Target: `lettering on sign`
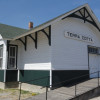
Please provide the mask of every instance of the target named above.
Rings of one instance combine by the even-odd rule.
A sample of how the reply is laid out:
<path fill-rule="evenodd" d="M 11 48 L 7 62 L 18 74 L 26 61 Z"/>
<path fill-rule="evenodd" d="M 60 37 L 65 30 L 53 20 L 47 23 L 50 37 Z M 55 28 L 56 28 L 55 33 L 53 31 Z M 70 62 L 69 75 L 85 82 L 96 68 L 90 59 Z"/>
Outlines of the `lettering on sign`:
<path fill-rule="evenodd" d="M 65 32 L 65 37 L 77 40 L 88 42 L 93 43 L 93 39 L 92 38 L 87 36 L 81 35 L 74 33 L 69 32 Z"/>

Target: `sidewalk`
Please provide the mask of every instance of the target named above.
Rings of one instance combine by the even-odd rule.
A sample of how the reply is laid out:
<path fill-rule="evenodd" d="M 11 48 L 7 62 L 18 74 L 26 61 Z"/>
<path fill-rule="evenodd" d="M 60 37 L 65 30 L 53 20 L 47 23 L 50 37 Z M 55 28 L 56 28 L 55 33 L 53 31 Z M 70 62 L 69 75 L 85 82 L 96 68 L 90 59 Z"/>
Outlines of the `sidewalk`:
<path fill-rule="evenodd" d="M 61 87 L 57 89 L 49 91 L 47 94 L 47 100 L 68 100 L 74 97 L 75 97 L 75 86 L 70 86 L 72 87 Z M 82 94 L 88 91 L 93 89 L 98 86 L 98 80 L 96 79 L 92 79 L 81 83 L 76 86 L 77 90 L 76 88 L 76 95 Z M 24 99 L 27 100 L 45 100 L 46 98 L 46 93 L 44 93 L 42 94 L 28 98 L 29 99 Z M 100 98 L 98 99 L 88 99 L 91 100 L 100 100 Z"/>

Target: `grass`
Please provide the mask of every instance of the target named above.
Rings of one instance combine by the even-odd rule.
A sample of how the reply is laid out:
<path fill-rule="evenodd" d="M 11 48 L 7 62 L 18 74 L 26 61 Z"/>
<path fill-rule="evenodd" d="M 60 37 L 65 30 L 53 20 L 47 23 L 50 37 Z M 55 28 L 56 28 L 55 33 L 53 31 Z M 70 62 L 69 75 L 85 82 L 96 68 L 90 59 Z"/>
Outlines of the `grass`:
<path fill-rule="evenodd" d="M 21 94 L 30 94 L 32 92 L 21 90 Z"/>
<path fill-rule="evenodd" d="M 0 89 L 0 93 L 3 93 L 5 91 L 2 89 Z"/>
<path fill-rule="evenodd" d="M 8 92 L 8 96 L 18 98 L 20 92 L 19 89 L 3 89 L 5 90 L 1 89 L 0 88 L 0 93 L 6 93 L 7 94 Z M 21 98 L 27 98 L 33 96 L 38 95 L 38 93 L 35 93 L 28 91 L 21 90 Z"/>
<path fill-rule="evenodd" d="M 12 100 L 19 100 L 19 93 L 20 93 L 19 89 L 3 89 L 5 90 L 1 89 L 0 90 L 0 100 L 5 99 L 7 98 L 8 100 L 8 98 Z M 40 93 L 36 93 L 28 91 L 21 90 L 21 94 L 20 99 L 23 100 L 31 97 L 34 96 L 38 95 Z"/>

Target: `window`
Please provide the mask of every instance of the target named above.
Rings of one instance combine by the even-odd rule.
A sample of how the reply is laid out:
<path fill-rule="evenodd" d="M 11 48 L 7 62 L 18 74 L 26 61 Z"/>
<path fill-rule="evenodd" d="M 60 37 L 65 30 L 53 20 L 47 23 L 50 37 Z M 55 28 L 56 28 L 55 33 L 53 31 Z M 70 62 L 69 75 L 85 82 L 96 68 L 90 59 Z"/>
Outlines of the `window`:
<path fill-rule="evenodd" d="M 9 69 L 14 68 L 16 68 L 16 46 L 9 46 L 9 60 L 8 67 Z"/>
<path fill-rule="evenodd" d="M 89 53 L 98 54 L 98 48 L 90 47 L 89 46 L 88 51 Z"/>
<path fill-rule="evenodd" d="M 3 56 L 3 45 L 0 45 L 0 68 L 2 68 Z"/>

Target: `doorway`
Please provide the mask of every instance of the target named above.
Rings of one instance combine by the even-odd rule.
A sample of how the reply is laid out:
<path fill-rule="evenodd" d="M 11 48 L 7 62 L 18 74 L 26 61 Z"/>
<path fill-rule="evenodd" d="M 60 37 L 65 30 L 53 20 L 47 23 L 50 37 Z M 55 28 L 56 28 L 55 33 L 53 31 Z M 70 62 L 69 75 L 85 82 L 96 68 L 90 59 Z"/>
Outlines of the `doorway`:
<path fill-rule="evenodd" d="M 98 55 L 96 54 L 89 54 L 89 62 L 90 74 L 90 78 L 94 78 L 98 77 L 98 73 L 97 73 L 99 70 L 99 61 L 98 63 L 99 59 L 98 61 Z"/>
<path fill-rule="evenodd" d="M 16 69 L 17 67 L 17 46 L 15 46 L 11 45 L 10 47 L 9 45 L 8 58 L 8 69 Z"/>
<path fill-rule="evenodd" d="M 94 78 L 98 77 L 98 71 L 100 71 L 100 61 L 99 48 L 95 48 L 97 47 L 93 48 L 95 47 L 90 47 L 88 48 L 89 56 L 89 66 L 90 78 Z"/>

